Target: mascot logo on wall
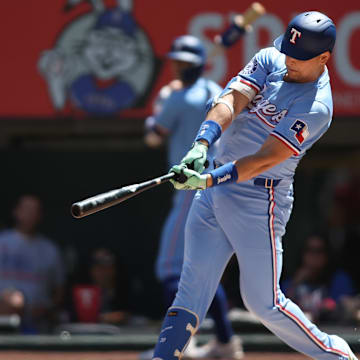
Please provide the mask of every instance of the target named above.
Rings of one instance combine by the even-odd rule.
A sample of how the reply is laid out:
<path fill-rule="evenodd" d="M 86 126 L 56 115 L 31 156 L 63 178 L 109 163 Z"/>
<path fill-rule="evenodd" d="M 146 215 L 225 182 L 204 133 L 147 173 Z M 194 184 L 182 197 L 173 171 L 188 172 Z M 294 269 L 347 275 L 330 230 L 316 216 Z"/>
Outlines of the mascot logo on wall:
<path fill-rule="evenodd" d="M 132 0 L 117 0 L 117 6 L 108 10 L 102 0 L 86 0 L 92 4 L 92 11 L 74 20 L 63 29 L 53 49 L 44 51 L 39 60 L 38 66 L 48 85 L 48 90 L 55 109 L 64 110 L 67 104 L 93 115 L 111 115 L 123 109 L 136 106 L 146 94 L 153 80 L 155 64 L 155 58 L 152 48 L 144 31 L 139 28 L 132 15 Z M 65 9 L 69 11 L 85 0 L 67 0 Z"/>

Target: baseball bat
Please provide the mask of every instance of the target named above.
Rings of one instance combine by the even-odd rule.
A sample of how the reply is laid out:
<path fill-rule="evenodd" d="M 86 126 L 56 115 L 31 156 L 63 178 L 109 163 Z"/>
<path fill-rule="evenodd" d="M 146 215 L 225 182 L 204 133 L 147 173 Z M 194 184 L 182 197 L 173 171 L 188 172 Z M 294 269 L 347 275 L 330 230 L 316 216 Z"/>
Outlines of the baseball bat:
<path fill-rule="evenodd" d="M 251 30 L 251 24 L 257 20 L 258 18 L 266 13 L 266 9 L 261 3 L 257 2 L 253 2 L 247 10 L 242 14 L 236 14 L 233 19 L 231 25 L 221 34 L 216 35 L 214 39 L 214 43 L 215 45 L 210 55 L 210 57 L 216 56 L 217 54 L 225 49 L 230 47 L 236 43 L 246 32 Z"/>
<path fill-rule="evenodd" d="M 166 182 L 178 175 L 173 172 L 169 173 L 161 176 L 138 184 L 134 184 L 105 192 L 86 199 L 72 204 L 71 209 L 71 213 L 73 217 L 77 218 L 81 218 L 113 206 L 118 204 L 124 201 L 137 195 L 142 192 Z"/>

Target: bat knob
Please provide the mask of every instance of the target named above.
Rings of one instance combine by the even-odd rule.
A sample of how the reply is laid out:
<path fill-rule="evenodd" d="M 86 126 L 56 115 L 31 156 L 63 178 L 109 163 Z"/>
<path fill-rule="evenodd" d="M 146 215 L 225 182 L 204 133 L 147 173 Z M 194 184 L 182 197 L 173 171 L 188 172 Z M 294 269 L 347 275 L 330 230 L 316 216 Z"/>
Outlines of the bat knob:
<path fill-rule="evenodd" d="M 188 178 L 186 176 L 183 172 L 182 170 L 180 174 L 175 174 L 174 179 L 175 181 L 180 183 L 183 184 L 187 181 Z"/>
<path fill-rule="evenodd" d="M 182 184 L 186 182 L 188 178 L 186 176 L 183 172 L 182 170 L 180 174 L 175 174 L 174 179 L 175 181 L 180 183 Z M 194 170 L 194 164 L 193 162 L 187 165 L 188 169 Z M 207 168 L 209 167 L 209 162 L 207 159 L 204 164 L 204 167 Z"/>
<path fill-rule="evenodd" d="M 80 206 L 76 203 L 74 203 L 71 207 L 71 213 L 74 218 L 80 218 L 81 216 L 81 210 Z"/>

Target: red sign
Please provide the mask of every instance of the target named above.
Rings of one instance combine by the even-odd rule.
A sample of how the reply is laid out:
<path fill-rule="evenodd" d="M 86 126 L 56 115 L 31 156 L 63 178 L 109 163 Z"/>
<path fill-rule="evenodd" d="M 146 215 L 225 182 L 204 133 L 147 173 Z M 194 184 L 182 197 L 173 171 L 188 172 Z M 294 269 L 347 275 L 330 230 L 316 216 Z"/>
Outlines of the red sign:
<path fill-rule="evenodd" d="M 244 12 L 251 3 L 232 0 L 224 2 L 205 0 L 190 1 L 140 0 L 38 0 L 34 1 L 2 1 L 0 7 L 2 18 L 0 29 L 2 36 L 2 77 L 0 117 L 50 117 L 58 115 L 88 114 L 102 116 L 145 116 L 151 112 L 151 103 L 161 86 L 171 80 L 167 63 L 164 58 L 174 37 L 188 33 L 202 38 L 210 54 L 213 48 L 212 38 L 226 29 L 233 14 Z M 360 34 L 360 13 L 356 0 L 348 1 L 345 6 L 338 2 L 318 0 L 314 9 L 313 1 L 286 2 L 266 0 L 262 2 L 268 12 L 254 23 L 253 30 L 231 48 L 209 59 L 206 75 L 223 85 L 244 66 L 257 50 L 265 46 L 271 46 L 273 39 L 283 32 L 289 20 L 296 14 L 307 10 L 316 10 L 326 13 L 337 25 L 337 43 L 329 65 L 333 90 L 335 115 L 352 115 L 360 113 Z"/>

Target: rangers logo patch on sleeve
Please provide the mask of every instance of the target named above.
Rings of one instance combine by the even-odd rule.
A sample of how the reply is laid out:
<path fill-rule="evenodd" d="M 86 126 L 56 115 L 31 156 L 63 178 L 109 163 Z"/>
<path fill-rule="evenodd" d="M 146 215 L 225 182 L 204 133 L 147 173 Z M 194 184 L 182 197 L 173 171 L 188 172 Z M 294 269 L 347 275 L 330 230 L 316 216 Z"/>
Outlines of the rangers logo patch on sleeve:
<path fill-rule="evenodd" d="M 240 74 L 245 75 L 249 75 L 255 72 L 258 66 L 258 62 L 257 62 L 256 58 L 254 58 L 242 69 L 244 70 L 240 71 Z"/>
<path fill-rule="evenodd" d="M 301 144 L 302 144 L 309 135 L 308 127 L 306 123 L 304 121 L 300 120 L 297 119 L 291 127 L 290 129 L 295 132 L 294 136 L 300 145 Z"/>

